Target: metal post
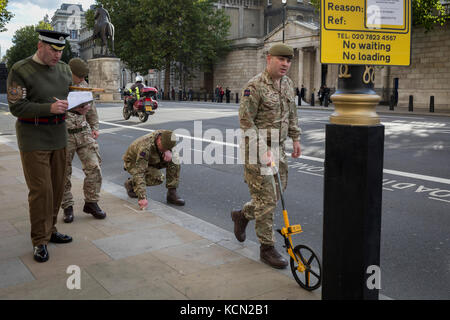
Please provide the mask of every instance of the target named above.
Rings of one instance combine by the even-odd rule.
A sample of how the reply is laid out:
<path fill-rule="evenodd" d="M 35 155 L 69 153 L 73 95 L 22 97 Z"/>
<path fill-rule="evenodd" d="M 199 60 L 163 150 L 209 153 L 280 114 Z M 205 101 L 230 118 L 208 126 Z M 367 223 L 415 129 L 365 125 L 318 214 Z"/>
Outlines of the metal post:
<path fill-rule="evenodd" d="M 236 103 L 239 103 L 239 94 L 240 93 L 236 92 Z"/>
<path fill-rule="evenodd" d="M 311 95 L 311 104 L 309 105 L 314 106 L 315 106 L 315 100 L 314 91 Z"/>
<path fill-rule="evenodd" d="M 379 286 L 370 281 L 372 276 L 379 278 L 380 260 L 381 211 L 384 143 L 384 127 L 375 111 L 380 98 L 373 89 L 373 67 L 341 65 L 337 91 L 331 98 L 335 106 L 335 111 L 330 117 L 330 124 L 326 124 L 326 134 L 323 225 L 323 255 L 322 300 L 378 300 Z M 369 77 L 363 76 L 369 72 Z"/>
<path fill-rule="evenodd" d="M 430 96 L 430 102 L 429 111 L 432 113 L 434 113 L 434 96 Z"/>
<path fill-rule="evenodd" d="M 286 5 L 284 2 L 283 7 L 283 25 L 282 40 L 283 44 L 285 41 L 285 16 L 286 12 L 285 7 L 286 9 Z"/>
<path fill-rule="evenodd" d="M 409 112 L 413 112 L 413 96 L 411 95 L 410 94 L 409 99 L 408 110 Z"/>

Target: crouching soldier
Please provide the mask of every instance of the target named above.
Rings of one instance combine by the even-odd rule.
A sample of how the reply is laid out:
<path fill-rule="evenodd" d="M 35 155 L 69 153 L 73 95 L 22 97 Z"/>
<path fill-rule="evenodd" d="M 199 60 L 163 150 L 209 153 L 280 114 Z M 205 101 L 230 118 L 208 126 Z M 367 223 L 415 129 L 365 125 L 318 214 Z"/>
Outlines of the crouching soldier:
<path fill-rule="evenodd" d="M 177 160 L 178 156 L 172 153 L 172 149 L 176 143 L 175 139 L 172 140 L 172 131 L 164 130 L 158 130 L 154 132 L 143 136 L 131 143 L 123 157 L 124 163 L 124 169 L 133 176 L 125 182 L 125 188 L 129 197 L 134 198 L 138 198 L 138 203 L 142 210 L 148 206 L 146 186 L 151 186 L 160 185 L 164 180 L 164 175 L 160 170 L 166 168 L 166 186 L 168 190 L 167 197 L 167 202 L 176 205 L 182 206 L 186 203 L 183 199 L 179 198 L 176 192 L 179 182 L 180 166 Z"/>

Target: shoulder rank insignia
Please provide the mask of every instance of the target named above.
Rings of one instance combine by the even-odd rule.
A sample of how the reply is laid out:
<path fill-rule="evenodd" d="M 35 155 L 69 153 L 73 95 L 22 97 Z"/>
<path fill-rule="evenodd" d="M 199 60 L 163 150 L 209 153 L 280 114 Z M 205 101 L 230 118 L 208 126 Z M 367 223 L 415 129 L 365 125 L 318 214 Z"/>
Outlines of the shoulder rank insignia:
<path fill-rule="evenodd" d="M 141 157 L 145 157 L 146 155 L 146 153 L 145 152 L 141 152 L 140 155 Z"/>
<path fill-rule="evenodd" d="M 250 96 L 250 89 L 246 89 L 245 91 L 244 89 L 244 97 L 249 96 Z"/>

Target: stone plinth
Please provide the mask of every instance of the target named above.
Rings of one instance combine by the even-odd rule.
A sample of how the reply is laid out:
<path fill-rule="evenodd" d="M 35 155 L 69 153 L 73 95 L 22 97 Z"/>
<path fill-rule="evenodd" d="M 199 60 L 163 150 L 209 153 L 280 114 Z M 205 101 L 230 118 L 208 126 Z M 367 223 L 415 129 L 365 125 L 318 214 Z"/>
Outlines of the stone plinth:
<path fill-rule="evenodd" d="M 89 83 L 90 87 L 101 88 L 105 89 L 105 92 L 99 93 L 95 93 L 95 96 L 101 101 L 110 101 L 121 100 L 121 97 L 119 89 L 120 87 L 120 79 L 121 75 L 120 70 L 120 59 L 114 58 L 104 57 L 106 58 L 100 58 L 92 59 L 88 60 L 89 70 Z"/>

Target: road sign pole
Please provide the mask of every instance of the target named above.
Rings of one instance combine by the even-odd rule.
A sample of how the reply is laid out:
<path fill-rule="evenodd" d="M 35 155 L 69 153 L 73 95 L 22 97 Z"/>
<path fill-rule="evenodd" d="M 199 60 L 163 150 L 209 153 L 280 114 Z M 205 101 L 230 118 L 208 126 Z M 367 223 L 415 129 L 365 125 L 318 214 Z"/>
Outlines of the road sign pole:
<path fill-rule="evenodd" d="M 322 300 L 361 300 L 378 300 L 380 274 L 375 274 L 380 268 L 380 248 L 381 212 L 384 136 L 384 129 L 375 110 L 380 98 L 373 90 L 374 74 L 373 67 L 356 65 L 340 65 L 338 88 L 336 92 L 331 98 L 335 106 L 335 111 L 330 117 L 330 124 L 326 124 L 326 143 L 324 189 L 323 253 L 323 273 Z"/>

